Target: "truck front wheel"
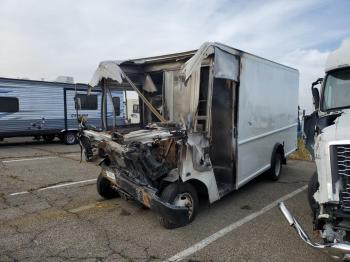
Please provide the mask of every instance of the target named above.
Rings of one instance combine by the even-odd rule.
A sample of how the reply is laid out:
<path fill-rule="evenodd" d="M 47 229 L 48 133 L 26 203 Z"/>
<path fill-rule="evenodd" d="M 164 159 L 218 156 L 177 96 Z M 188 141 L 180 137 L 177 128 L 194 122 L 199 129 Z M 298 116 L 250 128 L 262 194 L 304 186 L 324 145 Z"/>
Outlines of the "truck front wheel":
<path fill-rule="evenodd" d="M 188 223 L 190 223 L 194 220 L 198 210 L 199 202 L 198 196 L 195 188 L 191 184 L 187 183 L 173 183 L 165 187 L 161 194 L 161 199 L 164 201 L 177 206 L 186 207 L 188 210 Z M 161 225 L 167 229 L 171 229 L 183 226 L 186 226 L 183 224 L 175 223 L 170 221 L 162 216 L 160 216 L 159 219 Z"/>
<path fill-rule="evenodd" d="M 115 198 L 119 196 L 119 194 L 117 190 L 113 188 L 112 184 L 106 177 L 101 174 L 98 176 L 97 183 L 97 190 L 100 196 L 104 197 L 102 198 L 110 199 Z"/>

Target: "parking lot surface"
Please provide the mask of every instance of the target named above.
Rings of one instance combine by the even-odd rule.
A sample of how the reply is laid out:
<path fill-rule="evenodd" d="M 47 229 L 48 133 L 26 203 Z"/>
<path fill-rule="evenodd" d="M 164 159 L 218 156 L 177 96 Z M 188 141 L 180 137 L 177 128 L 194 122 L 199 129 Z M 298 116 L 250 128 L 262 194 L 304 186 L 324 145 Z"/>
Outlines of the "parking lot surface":
<path fill-rule="evenodd" d="M 311 216 L 307 202 L 305 186 L 315 169 L 314 163 L 302 161 L 288 161 L 288 165 L 283 166 L 283 174 L 279 181 L 272 182 L 262 177 L 257 178 L 239 190 L 211 205 L 202 204 L 198 216 L 192 224 L 175 230 L 167 230 L 160 226 L 156 214 L 134 202 L 121 199 L 104 200 L 97 193 L 95 183 L 99 170 L 97 166 L 87 163 L 80 163 L 80 146 L 66 146 L 57 141 L 52 143 L 34 142 L 28 139 L 12 139 L 0 143 L 0 261 L 167 261 L 243 261 L 332 261 L 329 257 L 309 247 L 300 240 L 282 216 L 275 205 L 279 199 L 286 198 L 286 204 L 313 238 L 318 239 L 312 232 Z"/>

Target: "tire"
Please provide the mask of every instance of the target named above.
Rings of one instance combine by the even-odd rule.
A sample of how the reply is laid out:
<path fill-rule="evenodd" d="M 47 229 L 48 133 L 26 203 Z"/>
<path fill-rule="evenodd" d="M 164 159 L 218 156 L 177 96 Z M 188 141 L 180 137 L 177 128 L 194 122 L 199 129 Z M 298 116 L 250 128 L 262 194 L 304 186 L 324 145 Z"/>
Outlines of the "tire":
<path fill-rule="evenodd" d="M 271 163 L 271 167 L 268 173 L 269 179 L 273 180 L 271 181 L 276 181 L 280 178 L 282 171 L 282 166 L 283 160 L 282 155 L 278 152 L 277 151 L 272 159 Z"/>
<path fill-rule="evenodd" d="M 112 187 L 112 183 L 105 177 L 101 174 L 98 176 L 97 183 L 97 190 L 100 196 L 101 196 L 106 199 L 110 199 L 114 198 L 119 197 L 119 194 L 117 190 Z"/>
<path fill-rule="evenodd" d="M 55 135 L 50 134 L 48 135 L 44 135 L 42 136 L 44 140 L 44 141 L 48 142 L 52 142 L 54 140 L 55 136 Z"/>
<path fill-rule="evenodd" d="M 187 223 L 183 224 L 171 222 L 167 219 L 162 216 L 159 216 L 159 221 L 162 226 L 167 229 L 172 229 L 180 227 L 190 223 L 194 220 L 198 211 L 199 201 L 197 193 L 195 188 L 191 184 L 187 183 L 172 183 L 165 187 L 160 196 L 163 201 L 167 202 L 172 204 L 181 203 L 181 206 L 184 206 L 186 202 L 190 204 L 189 211 L 189 218 Z"/>
<path fill-rule="evenodd" d="M 310 179 L 308 183 L 308 190 L 307 194 L 308 200 L 311 210 L 315 213 L 318 208 L 319 208 L 319 204 L 316 201 L 313 196 L 315 192 L 319 189 L 319 185 L 317 172 L 315 172 Z"/>
<path fill-rule="evenodd" d="M 77 141 L 76 134 L 75 132 L 65 132 L 63 136 L 63 142 L 67 145 L 72 145 L 76 144 Z"/>

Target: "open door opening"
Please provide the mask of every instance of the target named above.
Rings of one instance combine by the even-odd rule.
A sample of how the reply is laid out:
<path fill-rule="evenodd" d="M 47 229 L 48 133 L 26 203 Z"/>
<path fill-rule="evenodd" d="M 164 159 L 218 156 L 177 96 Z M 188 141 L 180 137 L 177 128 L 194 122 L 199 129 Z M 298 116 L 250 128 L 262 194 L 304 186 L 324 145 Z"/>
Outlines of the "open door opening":
<path fill-rule="evenodd" d="M 214 82 L 213 88 L 211 116 L 212 121 L 211 130 L 211 140 L 210 156 L 214 170 L 214 172 L 218 185 L 220 195 L 223 195 L 232 190 L 235 182 L 234 156 L 235 148 L 234 126 L 235 120 L 234 107 L 236 83 L 234 81 L 223 79 L 215 79 Z"/>

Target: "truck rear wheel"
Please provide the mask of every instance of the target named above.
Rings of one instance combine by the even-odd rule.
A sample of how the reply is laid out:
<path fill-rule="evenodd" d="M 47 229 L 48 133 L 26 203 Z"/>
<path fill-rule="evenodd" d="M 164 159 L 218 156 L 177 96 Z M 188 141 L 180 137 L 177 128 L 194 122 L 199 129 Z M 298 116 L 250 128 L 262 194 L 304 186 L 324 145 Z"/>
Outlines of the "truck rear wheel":
<path fill-rule="evenodd" d="M 76 144 L 77 141 L 76 134 L 75 132 L 65 132 L 63 136 L 63 142 L 67 145 L 71 145 Z"/>
<path fill-rule="evenodd" d="M 282 166 L 283 160 L 282 155 L 278 152 L 277 151 L 272 159 L 271 164 L 271 165 L 270 169 L 268 173 L 270 179 L 274 181 L 277 181 L 280 177 L 282 170 Z"/>
<path fill-rule="evenodd" d="M 198 210 L 199 202 L 198 196 L 195 188 L 191 184 L 187 183 L 182 183 L 180 184 L 176 183 L 172 183 L 165 187 L 161 194 L 161 199 L 164 201 L 174 205 L 188 208 L 188 214 L 189 218 L 188 220 L 188 224 L 194 220 Z M 159 217 L 160 224 L 164 227 L 168 229 L 173 229 L 178 227 L 185 226 L 185 224 L 181 224 L 172 222 L 162 216 Z"/>
<path fill-rule="evenodd" d="M 98 177 L 97 182 L 97 190 L 100 196 L 104 197 L 102 198 L 110 199 L 118 197 L 119 195 L 118 191 L 112 187 L 112 183 L 104 176 L 101 173 Z"/>

